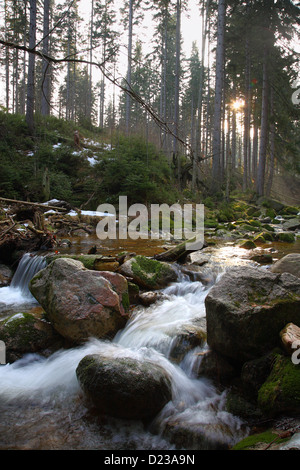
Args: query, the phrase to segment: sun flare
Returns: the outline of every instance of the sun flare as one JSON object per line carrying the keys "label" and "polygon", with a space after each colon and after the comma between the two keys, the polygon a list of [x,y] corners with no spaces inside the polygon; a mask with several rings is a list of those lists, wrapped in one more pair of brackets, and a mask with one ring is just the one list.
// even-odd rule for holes
{"label": "sun flare", "polygon": [[245,104],[244,100],[240,99],[238,99],[236,100],[231,102],[231,106],[233,110],[237,111],[241,110],[244,106]]}

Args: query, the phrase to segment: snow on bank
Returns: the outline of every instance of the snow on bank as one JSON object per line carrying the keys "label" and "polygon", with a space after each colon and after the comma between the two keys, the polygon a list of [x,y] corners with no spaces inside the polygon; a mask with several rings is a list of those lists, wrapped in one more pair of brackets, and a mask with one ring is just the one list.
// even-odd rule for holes
{"label": "snow on bank", "polygon": [[[80,211],[81,215],[86,215],[90,216],[97,217],[115,216],[115,214],[108,213],[96,211]],[[71,210],[67,215],[72,216],[76,216],[78,215],[76,211]]]}

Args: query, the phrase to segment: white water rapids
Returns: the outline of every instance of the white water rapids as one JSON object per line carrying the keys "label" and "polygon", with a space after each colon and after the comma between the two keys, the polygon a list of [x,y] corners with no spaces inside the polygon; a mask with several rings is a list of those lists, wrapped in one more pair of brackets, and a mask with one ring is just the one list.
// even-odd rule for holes
{"label": "white water rapids", "polygon": [[[176,448],[167,430],[178,427],[193,432],[195,437],[188,443],[186,449],[208,448],[206,443],[199,445],[199,436],[206,435],[210,440],[229,446],[244,436],[245,430],[242,421],[225,411],[225,393],[218,393],[212,383],[203,377],[198,378],[193,374],[201,357],[199,348],[188,352],[179,365],[171,361],[169,355],[172,344],[183,328],[205,318],[204,301],[210,287],[184,278],[163,290],[163,298],[151,306],[137,308],[124,329],[110,342],[92,338],[85,344],[79,347],[66,350],[61,350],[46,358],[36,354],[29,354],[14,363],[0,366],[0,449],[94,449],[117,450],[128,449],[159,450]],[[76,368],[79,362],[85,355],[99,352],[111,356],[123,357],[127,356],[150,360],[161,365],[172,379],[172,401],[168,403],[151,424],[146,427],[141,423],[100,417],[85,407],[83,397],[76,376]]]}

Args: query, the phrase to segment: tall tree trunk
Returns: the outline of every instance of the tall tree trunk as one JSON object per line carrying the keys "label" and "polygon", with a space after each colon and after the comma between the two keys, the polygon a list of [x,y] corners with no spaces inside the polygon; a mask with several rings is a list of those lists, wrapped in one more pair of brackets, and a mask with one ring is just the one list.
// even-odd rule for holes
{"label": "tall tree trunk", "polygon": [[[50,65],[47,60],[43,59],[42,78],[42,86],[41,109],[41,114],[45,116],[50,114]],[[44,12],[43,35],[43,52],[45,55],[49,55],[49,34],[50,12],[50,0],[44,0]]]}
{"label": "tall tree trunk", "polygon": [[245,96],[244,119],[244,136],[243,155],[244,159],[243,176],[243,190],[245,191],[248,187],[248,183],[250,171],[249,160],[249,151],[250,129],[250,118],[251,104],[250,81],[250,60],[249,41],[248,34],[246,38],[245,53],[246,58],[245,69]]}
{"label": "tall tree trunk", "polygon": [[[131,86],[132,59],[132,52],[133,30],[133,0],[129,0],[129,14],[128,18],[129,22],[128,29],[128,56],[127,79],[127,87],[130,88]],[[126,133],[129,134],[130,128],[130,122],[131,102],[131,98],[128,93],[127,95],[126,93],[126,112],[125,121],[126,129]]]}
{"label": "tall tree trunk", "polygon": [[92,0],[91,5],[91,16],[90,37],[90,60],[89,81],[88,99],[87,106],[87,117],[91,122],[92,120],[92,70],[93,50],[93,39],[94,19],[94,0]]}
{"label": "tall tree trunk", "polygon": [[257,105],[257,97],[256,95],[255,99],[253,111],[253,129],[252,150],[252,176],[254,181],[256,182],[257,176],[257,172],[258,152],[258,126]]}
{"label": "tall tree trunk", "polygon": [[275,163],[275,125],[273,117],[274,105],[274,95],[273,88],[271,88],[270,95],[270,111],[272,122],[270,128],[270,155],[269,174],[266,191],[266,195],[270,197],[272,186],[274,173]]}
{"label": "tall tree trunk", "polygon": [[181,47],[181,0],[177,0],[176,27],[176,55],[175,78],[175,86],[174,109],[174,133],[175,135],[173,141],[173,156],[177,162],[177,176],[178,180],[179,190],[181,189],[181,163],[180,158],[178,152],[178,138],[177,140],[179,125],[179,102],[180,80],[180,69]]}
{"label": "tall tree trunk", "polygon": [[[34,101],[35,79],[35,54],[29,54],[28,72],[27,87],[27,101],[26,116],[26,120],[29,130],[32,135],[34,134]],[[30,16],[29,39],[29,48],[32,49],[35,47],[36,39],[36,0],[30,0]]]}
{"label": "tall tree trunk", "polygon": [[[6,47],[5,52],[5,65],[6,85],[6,105],[7,111],[9,111],[10,101],[10,56],[9,47]],[[5,40],[9,41],[8,35],[7,20],[8,16],[7,9],[7,0],[5,0],[4,7],[4,13],[5,19],[4,17],[5,25]]]}
{"label": "tall tree trunk", "polygon": [[[164,36],[162,42],[162,66],[160,94],[160,113],[163,119],[163,122],[166,122],[167,118],[166,119],[167,102],[166,95],[167,67],[167,58],[168,36],[168,10],[166,6],[165,10],[164,27]],[[165,131],[162,131],[161,140],[161,146],[165,152],[167,147],[166,144],[166,135]]]}
{"label": "tall tree trunk", "polygon": [[221,128],[222,106],[222,97],[224,61],[224,46],[225,24],[226,4],[226,0],[219,0],[218,7],[218,18],[217,39],[216,62],[215,98],[214,113],[213,140],[212,150],[213,152],[212,177],[212,192],[216,192],[219,190],[221,183],[221,168],[220,164],[221,156]]}
{"label": "tall tree trunk", "polygon": [[198,99],[196,127],[195,146],[195,153],[193,161],[192,184],[192,189],[194,189],[196,185],[198,177],[198,163],[200,159],[202,134],[202,109],[203,99],[204,77],[204,63],[205,57],[206,41],[208,30],[208,15],[210,0],[206,0],[206,9],[205,7],[205,2],[203,2],[202,11],[202,41],[201,62]]}
{"label": "tall tree trunk", "polygon": [[269,87],[268,64],[268,51],[266,45],[264,49],[263,72],[262,104],[261,119],[260,141],[259,154],[259,158],[258,173],[256,189],[258,196],[264,196],[265,178],[266,154],[267,150],[268,136],[268,109]]}

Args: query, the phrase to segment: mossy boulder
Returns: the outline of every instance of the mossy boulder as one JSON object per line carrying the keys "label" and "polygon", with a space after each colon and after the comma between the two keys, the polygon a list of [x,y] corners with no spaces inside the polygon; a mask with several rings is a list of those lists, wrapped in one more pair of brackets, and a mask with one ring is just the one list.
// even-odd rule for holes
{"label": "mossy boulder", "polygon": [[254,232],[258,232],[260,231],[260,227],[259,227],[245,223],[243,223],[238,226],[239,230],[243,232],[250,232],[250,233]]}
{"label": "mossy boulder", "polygon": [[246,249],[248,250],[255,249],[257,247],[254,241],[252,240],[241,240],[239,243],[240,248]]}
{"label": "mossy boulder", "polygon": [[30,313],[17,313],[0,322],[0,340],[4,341],[6,348],[6,356],[7,362],[13,362],[21,357],[26,353],[30,353],[39,352],[46,349],[61,339],[45,316],[44,313],[39,315]]}
{"label": "mossy boulder", "polygon": [[115,335],[118,330],[124,327],[128,318],[127,311],[129,305],[128,286],[127,281],[122,275],[112,272],[98,271],[86,269],[80,261],[64,258],[58,258],[32,278],[29,286],[31,292],[43,308],[56,331],[69,341],[80,343],[92,336],[99,338],[110,338]]}
{"label": "mossy boulder", "polygon": [[122,356],[105,356],[100,354],[86,355],[77,366],[76,373],[79,383],[91,405],[102,413],[107,415],[125,419],[137,419],[146,420],[151,419],[172,399],[171,381],[165,370],[159,365],[148,361]]}
{"label": "mossy boulder", "polygon": [[287,243],[293,243],[295,240],[295,235],[293,233],[289,232],[278,232],[276,235],[276,239],[279,241]]}
{"label": "mossy boulder", "polygon": [[290,357],[278,354],[274,362],[271,373],[258,392],[258,404],[260,408],[266,415],[273,416],[289,412],[298,413],[300,412],[300,369],[299,365],[293,363]]}
{"label": "mossy boulder", "polygon": [[253,242],[257,244],[257,243],[261,244],[265,244],[266,242],[266,241],[262,233],[261,233],[257,235],[256,235],[253,240]]}
{"label": "mossy boulder", "polygon": [[292,206],[288,206],[284,207],[284,208],[282,212],[283,214],[294,215],[298,215],[299,213],[299,208]]}
{"label": "mossy boulder", "polygon": [[280,344],[279,332],[290,322],[300,326],[299,308],[300,304],[300,279],[288,273],[276,274],[260,268],[248,267],[234,267],[227,271],[208,293],[205,300],[207,324],[207,344],[213,349],[238,364],[257,358],[269,352]]}
{"label": "mossy boulder", "polygon": [[168,285],[169,283],[177,280],[178,274],[176,269],[173,265],[139,255],[132,258],[121,265],[119,272],[123,275],[132,279],[139,287],[149,290],[162,288]]}

